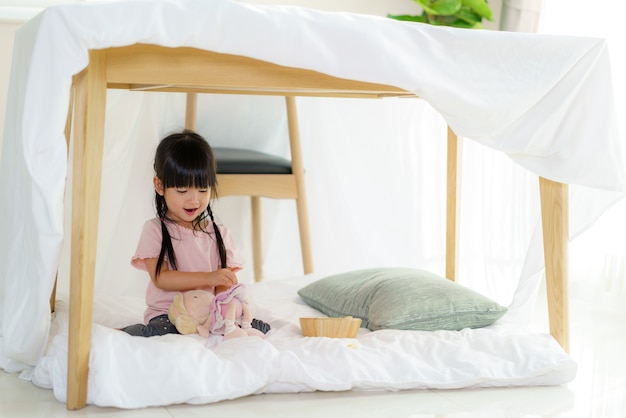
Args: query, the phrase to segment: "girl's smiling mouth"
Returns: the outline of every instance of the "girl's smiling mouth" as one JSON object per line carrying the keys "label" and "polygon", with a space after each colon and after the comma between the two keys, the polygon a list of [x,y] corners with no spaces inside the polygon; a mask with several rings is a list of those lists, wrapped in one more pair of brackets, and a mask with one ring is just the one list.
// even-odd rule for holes
{"label": "girl's smiling mouth", "polygon": [[184,209],[185,212],[189,215],[193,215],[197,210],[197,208],[193,208],[195,209]]}

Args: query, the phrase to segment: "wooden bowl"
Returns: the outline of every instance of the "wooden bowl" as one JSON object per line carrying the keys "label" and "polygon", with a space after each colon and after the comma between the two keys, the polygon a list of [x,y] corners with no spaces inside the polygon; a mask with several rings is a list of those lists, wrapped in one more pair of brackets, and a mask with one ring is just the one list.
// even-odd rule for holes
{"label": "wooden bowl", "polygon": [[341,318],[299,318],[303,336],[308,337],[320,337],[343,338],[355,338],[361,325],[361,319],[348,316]]}

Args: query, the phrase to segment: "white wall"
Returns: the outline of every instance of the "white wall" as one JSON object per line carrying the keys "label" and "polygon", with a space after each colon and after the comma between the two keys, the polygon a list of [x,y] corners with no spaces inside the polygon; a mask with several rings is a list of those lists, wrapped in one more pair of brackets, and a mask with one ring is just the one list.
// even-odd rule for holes
{"label": "white wall", "polygon": [[20,26],[16,23],[2,23],[0,26],[0,153],[1,151],[2,140],[4,129],[4,124],[6,109],[6,104],[12,57],[13,43],[15,30]]}

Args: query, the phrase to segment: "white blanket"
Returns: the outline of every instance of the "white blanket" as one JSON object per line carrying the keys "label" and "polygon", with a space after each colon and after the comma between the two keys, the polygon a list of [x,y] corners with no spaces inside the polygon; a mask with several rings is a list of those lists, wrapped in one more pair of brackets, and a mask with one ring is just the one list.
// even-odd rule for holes
{"label": "white blanket", "polygon": [[[132,408],[180,403],[209,403],[258,393],[361,390],[385,390],[394,391],[408,389],[524,386],[529,385],[560,385],[572,380],[576,373],[576,364],[548,334],[523,331],[511,326],[496,326],[473,330],[428,332],[387,330],[371,332],[361,328],[356,339],[343,339],[302,337],[298,318],[323,316],[306,305],[296,293],[297,289],[318,278],[311,276],[248,285],[249,294],[256,307],[255,317],[268,321],[273,328],[265,338],[251,337],[222,341],[222,337],[213,335],[206,339],[196,335],[172,335],[148,338],[130,336],[110,327],[123,325],[144,308],[142,299],[100,299],[96,305],[88,387],[88,404]],[[63,305],[55,317],[48,350],[34,371],[33,382],[40,386],[53,389],[55,397],[62,402],[66,402],[67,368],[67,312]]]}
{"label": "white blanket", "polygon": [[[0,230],[7,239],[0,240],[0,299],[2,303],[0,335],[0,367],[15,370],[35,365],[42,359],[50,330],[49,298],[58,266],[64,234],[64,200],[67,169],[64,130],[72,76],[87,66],[89,49],[126,45],[139,42],[173,46],[187,46],[254,57],[284,65],[312,69],[336,76],[393,85],[415,92],[441,113],[456,133],[501,151],[537,175],[583,187],[571,189],[573,226],[584,227],[619,194],[598,190],[623,191],[626,183],[621,159],[612,102],[612,87],[605,41],[598,39],[463,30],[400,22],[384,18],[343,13],[327,13],[295,7],[263,7],[223,0],[133,0],[120,2],[65,5],[50,8],[17,30],[0,169]],[[98,346],[100,336],[108,340],[110,333],[96,326],[94,346]]]}

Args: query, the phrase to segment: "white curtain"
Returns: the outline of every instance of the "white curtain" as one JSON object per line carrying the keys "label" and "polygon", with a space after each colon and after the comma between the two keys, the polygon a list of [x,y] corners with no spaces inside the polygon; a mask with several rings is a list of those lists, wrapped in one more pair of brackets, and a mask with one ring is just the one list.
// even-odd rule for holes
{"label": "white curtain", "polygon": [[[320,275],[367,267],[406,266],[426,269],[444,275],[445,223],[446,126],[441,116],[424,101],[415,99],[357,99],[297,98],[303,147],[315,269]],[[509,306],[518,291],[515,320],[527,315],[533,304],[540,277],[528,280],[518,289],[519,276],[541,275],[542,250],[527,255],[534,233],[538,233],[538,178],[502,154],[472,141],[461,139],[463,146],[459,281]],[[143,294],[149,276],[132,268],[129,264],[143,220],[153,216],[152,159],[157,140],[169,131],[182,128],[184,120],[184,95],[109,91],[103,188],[96,274],[96,294]],[[278,97],[224,95],[200,95],[198,129],[212,144],[254,148],[288,157],[287,131],[284,98]],[[264,273],[267,280],[302,275],[302,269],[294,201],[263,199]],[[249,203],[245,197],[227,197],[216,202],[215,211],[219,219],[232,230],[246,266],[238,277],[245,282],[252,282]],[[63,251],[59,292],[61,299],[67,296],[68,246]]]}
{"label": "white curtain", "polygon": [[523,32],[536,32],[539,26],[541,11],[542,0],[503,0],[500,19],[500,30]]}
{"label": "white curtain", "polygon": [[[621,18],[626,11],[626,3],[607,0],[600,0],[593,2],[593,9],[602,11],[601,15],[590,13],[589,3],[581,0],[548,0],[543,6],[540,32],[558,35],[575,35],[604,38],[608,41],[612,67],[616,106],[623,144],[626,131],[626,100],[623,93],[626,89],[626,50],[625,46],[626,32]],[[571,282],[583,284],[587,289],[592,288],[599,292],[611,294],[623,300],[626,295],[626,201],[622,200],[605,213],[594,226],[571,243]],[[622,151],[626,150],[626,146],[622,145]]]}

